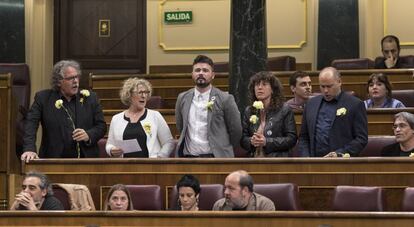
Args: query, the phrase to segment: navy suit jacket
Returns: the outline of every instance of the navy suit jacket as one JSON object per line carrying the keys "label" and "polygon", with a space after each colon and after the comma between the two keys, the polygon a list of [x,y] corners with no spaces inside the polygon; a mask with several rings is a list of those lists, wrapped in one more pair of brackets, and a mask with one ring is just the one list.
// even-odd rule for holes
{"label": "navy suit jacket", "polygon": [[[64,128],[61,123],[68,116],[63,109],[56,109],[55,104],[56,100],[61,99],[61,95],[59,91],[48,89],[36,93],[34,100],[25,122],[25,133],[24,138],[23,151],[32,151],[36,152],[36,132],[41,122],[42,128],[42,140],[39,155],[40,158],[60,158],[64,148]],[[79,92],[76,96],[76,118],[75,127],[84,129],[87,133],[90,139],[90,143],[80,142],[80,148],[86,158],[99,157],[99,149],[97,145],[98,140],[103,137],[106,131],[106,125],[101,107],[94,92],[90,92],[90,96],[85,98],[82,104],[79,100]]]}
{"label": "navy suit jacket", "polygon": [[[349,153],[352,156],[358,156],[359,152],[366,146],[368,139],[366,110],[362,101],[355,97],[347,94],[343,91],[338,97],[337,109],[345,108],[347,113],[340,115],[337,114],[331,126],[329,134],[329,141],[330,151],[334,151],[339,154]],[[299,141],[299,152],[301,156],[308,157],[315,157],[315,129],[318,115],[323,96],[319,95],[309,100],[303,112],[301,131]]]}

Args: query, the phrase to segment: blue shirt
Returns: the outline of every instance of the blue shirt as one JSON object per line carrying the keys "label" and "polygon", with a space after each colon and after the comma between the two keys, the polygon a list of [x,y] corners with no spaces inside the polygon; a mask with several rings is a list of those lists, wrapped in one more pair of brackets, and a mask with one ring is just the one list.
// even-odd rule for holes
{"label": "blue shirt", "polygon": [[322,103],[318,112],[317,120],[315,130],[315,157],[322,157],[331,152],[329,140],[329,135],[332,124],[335,119],[336,115],[337,105],[338,101],[337,100],[338,97],[335,97],[333,100],[329,101],[322,99]]}
{"label": "blue shirt", "polygon": [[[400,101],[396,99],[391,98],[387,98],[383,104],[382,104],[380,108],[405,108],[405,105]],[[373,108],[374,102],[370,99],[364,101],[365,106],[368,110],[368,108]]]}

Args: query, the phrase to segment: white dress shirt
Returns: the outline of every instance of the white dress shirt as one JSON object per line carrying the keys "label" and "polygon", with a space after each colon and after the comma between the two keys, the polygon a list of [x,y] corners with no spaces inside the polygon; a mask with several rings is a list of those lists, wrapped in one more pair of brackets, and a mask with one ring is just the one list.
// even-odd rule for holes
{"label": "white dress shirt", "polygon": [[188,154],[196,156],[203,154],[211,154],[210,147],[208,139],[208,113],[207,102],[208,104],[211,88],[207,91],[201,94],[196,88],[194,91],[194,95],[189,112],[187,134],[186,132],[185,141],[184,154]]}

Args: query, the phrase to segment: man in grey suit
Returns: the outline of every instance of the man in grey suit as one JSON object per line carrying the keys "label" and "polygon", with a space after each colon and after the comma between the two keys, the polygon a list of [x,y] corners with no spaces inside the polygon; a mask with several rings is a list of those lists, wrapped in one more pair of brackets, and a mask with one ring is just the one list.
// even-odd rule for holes
{"label": "man in grey suit", "polygon": [[219,158],[228,157],[234,157],[233,146],[239,146],[242,131],[241,124],[240,114],[233,96],[214,87],[211,83],[215,76],[213,62],[208,56],[200,55],[194,59],[193,65],[192,78],[195,83],[195,87],[187,91],[180,93],[177,99],[175,110],[176,122],[177,129],[180,133],[180,137],[178,142],[177,155],[180,157],[215,157]]}

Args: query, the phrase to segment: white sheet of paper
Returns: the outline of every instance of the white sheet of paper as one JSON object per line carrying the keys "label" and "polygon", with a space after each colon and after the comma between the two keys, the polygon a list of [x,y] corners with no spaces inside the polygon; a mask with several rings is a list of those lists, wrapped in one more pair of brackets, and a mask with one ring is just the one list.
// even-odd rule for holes
{"label": "white sheet of paper", "polygon": [[116,140],[114,144],[117,147],[122,149],[124,153],[130,153],[139,151],[143,151],[142,150],[136,139],[130,139],[128,140]]}

